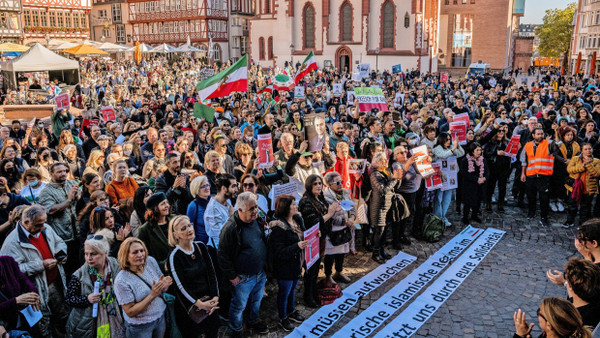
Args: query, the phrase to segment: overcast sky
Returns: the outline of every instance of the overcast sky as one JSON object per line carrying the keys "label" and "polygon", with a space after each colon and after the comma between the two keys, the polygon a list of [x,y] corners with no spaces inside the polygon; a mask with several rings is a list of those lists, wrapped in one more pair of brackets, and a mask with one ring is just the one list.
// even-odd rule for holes
{"label": "overcast sky", "polygon": [[525,0],[525,15],[521,18],[520,22],[522,23],[541,24],[543,21],[543,17],[547,9],[558,8],[564,8],[570,3],[576,1],[572,0]]}

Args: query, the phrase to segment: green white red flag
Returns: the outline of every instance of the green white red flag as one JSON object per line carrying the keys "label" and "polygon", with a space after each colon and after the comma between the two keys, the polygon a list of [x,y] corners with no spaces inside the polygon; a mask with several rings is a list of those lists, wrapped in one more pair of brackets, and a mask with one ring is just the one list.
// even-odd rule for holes
{"label": "green white red flag", "polygon": [[295,85],[294,81],[287,75],[283,74],[279,74],[274,77],[273,82],[273,89],[277,90],[278,91],[289,91],[293,89]]}
{"label": "green white red flag", "polygon": [[247,91],[247,80],[248,76],[247,57],[245,54],[243,57],[231,66],[215,75],[202,81],[196,85],[200,99],[203,100],[227,96],[236,91],[241,92]]}
{"label": "green white red flag", "polygon": [[296,75],[294,80],[295,84],[297,84],[311,71],[317,69],[317,67],[316,60],[314,56],[313,51],[310,51],[310,52],[305,59],[302,64]]}

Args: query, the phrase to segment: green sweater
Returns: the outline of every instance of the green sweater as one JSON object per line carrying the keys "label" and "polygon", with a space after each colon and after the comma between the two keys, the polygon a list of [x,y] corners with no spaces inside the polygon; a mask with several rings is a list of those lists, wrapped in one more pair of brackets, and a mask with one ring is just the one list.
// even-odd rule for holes
{"label": "green sweater", "polygon": [[60,138],[60,135],[62,131],[65,127],[68,127],[69,123],[73,117],[71,113],[67,111],[67,114],[65,115],[62,114],[62,110],[56,110],[51,116],[51,123],[53,130],[54,135],[58,138]]}
{"label": "green sweater", "polygon": [[[148,255],[154,257],[158,262],[161,269],[165,269],[165,264],[172,249],[172,248],[168,243],[167,229],[162,230],[157,223],[148,221],[140,228],[138,238],[144,242],[148,250]],[[173,217],[173,215],[169,215],[167,218],[167,225]],[[168,225],[164,226],[168,228]]]}

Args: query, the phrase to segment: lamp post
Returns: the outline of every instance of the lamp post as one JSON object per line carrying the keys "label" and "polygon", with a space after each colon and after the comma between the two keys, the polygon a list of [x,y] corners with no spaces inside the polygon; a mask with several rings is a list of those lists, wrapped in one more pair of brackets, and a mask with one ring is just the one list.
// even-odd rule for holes
{"label": "lamp post", "polygon": [[375,50],[376,58],[376,71],[378,74],[378,57],[380,50],[378,46]]}
{"label": "lamp post", "polygon": [[288,47],[290,48],[291,64],[292,69],[294,69],[293,56],[294,51],[295,53],[295,48],[294,44],[292,44]]}

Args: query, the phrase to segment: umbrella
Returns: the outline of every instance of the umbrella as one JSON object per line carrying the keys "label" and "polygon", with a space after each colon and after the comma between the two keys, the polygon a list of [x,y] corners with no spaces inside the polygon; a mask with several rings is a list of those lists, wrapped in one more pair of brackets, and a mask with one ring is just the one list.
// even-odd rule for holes
{"label": "umbrella", "polygon": [[82,44],[75,47],[70,48],[62,50],[62,52],[68,53],[74,55],[82,56],[87,55],[109,55],[109,53],[87,44]]}
{"label": "umbrella", "polygon": [[136,42],[136,46],[130,48],[125,51],[128,52],[135,52],[135,51],[137,44],[138,43],[139,43],[139,48],[142,53],[146,53],[150,51],[153,47],[149,45],[148,44]]}
{"label": "umbrella", "polygon": [[580,53],[579,51],[576,63],[575,74],[579,74],[580,70],[582,55],[581,51]]}
{"label": "umbrella", "polygon": [[105,42],[95,47],[101,50],[114,53],[117,52],[122,52],[126,51],[129,47],[124,47],[120,45],[108,42]]}
{"label": "umbrella", "polygon": [[30,47],[18,44],[7,42],[8,43],[4,43],[0,44],[0,52],[4,53],[5,52],[23,52],[28,51]]}
{"label": "umbrella", "polygon": [[164,43],[160,45],[156,47],[155,47],[148,52],[155,53],[166,53],[177,52],[181,51],[177,48],[173,46]]}
{"label": "umbrella", "polygon": [[65,41],[61,41],[57,43],[59,44],[50,45],[49,43],[49,49],[54,50],[62,50],[78,46],[78,44],[76,43]]}
{"label": "umbrella", "polygon": [[595,50],[592,55],[592,57],[590,65],[590,75],[595,75],[596,67],[597,53]]}
{"label": "umbrella", "polygon": [[201,51],[199,49],[192,46],[188,44],[184,44],[177,48],[181,52],[197,52]]}

